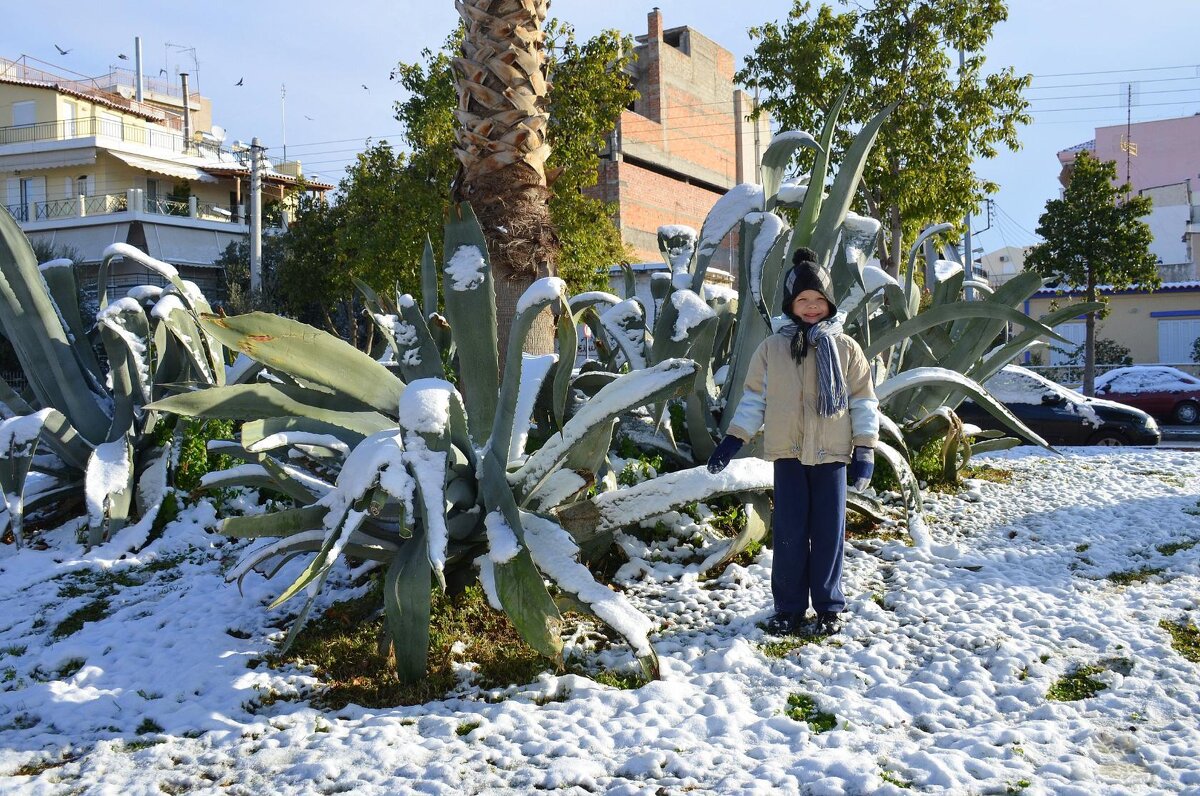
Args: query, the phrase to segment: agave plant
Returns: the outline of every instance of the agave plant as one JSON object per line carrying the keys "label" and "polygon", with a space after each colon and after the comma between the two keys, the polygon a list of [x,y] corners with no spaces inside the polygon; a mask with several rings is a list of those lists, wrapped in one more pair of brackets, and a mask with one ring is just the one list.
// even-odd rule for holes
{"label": "agave plant", "polygon": [[[26,512],[46,509],[48,521],[77,506],[69,498],[82,492],[85,496],[88,546],[103,543],[133,520],[137,522],[126,534],[127,545],[135,547],[145,540],[166,492],[171,432],[146,405],[178,384],[207,385],[225,382],[224,351],[198,326],[198,316],[211,310],[196,286],[181,280],[175,268],[122,243],[106,248],[98,276],[99,311],[95,329],[106,353],[107,367],[102,366],[79,311],[74,270],[68,259],[38,265],[30,244],[12,218],[0,212],[0,326],[15,350],[29,387],[22,395],[0,380],[0,409],[7,418],[0,443],[0,485],[4,489],[8,520],[20,545]],[[109,305],[105,288],[110,265],[117,257],[134,260],[169,280],[168,288],[142,287]]]}
{"label": "agave plant", "polygon": [[[422,678],[426,667],[431,582],[446,588],[477,578],[531,646],[550,659],[561,659],[560,604],[591,612],[626,637],[648,676],[657,674],[650,622],[615,592],[595,581],[585,565],[589,554],[607,548],[620,528],[716,494],[768,490],[771,474],[750,462],[721,479],[672,474],[673,488],[608,491],[602,475],[618,418],[643,406],[659,406],[694,383],[699,366],[684,356],[659,356],[652,365],[588,385],[588,374],[573,373],[576,329],[561,279],[535,281],[519,302],[500,379],[491,268],[477,220],[466,204],[455,208],[447,227],[441,272],[445,315],[423,312],[413,297],[401,294],[393,304],[364,288],[374,317],[390,347],[389,366],[310,326],[262,313],[202,320],[207,333],[265,366],[275,381],[220,387],[168,397],[150,408],[203,418],[243,420],[240,442],[222,447],[249,464],[207,477],[207,485],[251,484],[291,496],[300,506],[279,512],[224,520],[221,531],[229,536],[271,540],[247,555],[230,576],[239,579],[261,566],[273,575],[280,564],[299,554],[313,554],[306,568],[278,597],[276,605],[304,591],[308,597],[284,644],[290,644],[340,554],[377,562],[383,567],[386,630],[402,679]],[[548,308],[556,313],[558,348],[568,357],[523,355],[522,345],[536,317]],[[541,395],[555,426],[532,450],[530,428]],[[436,297],[436,277],[426,256],[425,296]],[[584,402],[567,400],[582,381],[593,394]],[[454,362],[452,384],[443,368],[446,361]]]}
{"label": "agave plant", "polygon": [[[929,544],[921,523],[919,484],[909,463],[911,453],[934,439],[942,439],[943,468],[952,476],[971,451],[995,450],[1020,443],[985,431],[968,435],[952,409],[968,395],[1027,441],[1046,445],[980,385],[1038,337],[1060,338],[1051,327],[1090,308],[1077,304],[1034,320],[1016,308],[1043,284],[1035,274],[1024,274],[993,292],[985,285],[971,284],[983,297],[978,301],[963,300],[964,274],[953,253],[939,259],[931,243],[948,225],[931,226],[914,246],[902,282],[867,264],[880,231],[878,222],[849,211],[877,131],[892,109],[884,109],[858,132],[827,192],[828,154],[843,96],[829,113],[819,139],[797,130],[775,135],[762,159],[763,185],[738,185],[715,203],[699,234],[677,225],[660,229],[660,246],[673,274],[657,281],[651,287],[663,308],[651,334],[644,321],[645,313],[626,286],[627,299],[591,293],[571,300],[575,309],[604,304],[609,308],[586,319],[608,347],[607,367],[654,361],[654,351],[679,320],[679,308],[706,297],[721,322],[695,325],[686,341],[678,341],[701,366],[706,378],[697,380],[686,405],[686,452],[696,463],[707,458],[737,408],[752,351],[773,331],[782,278],[797,247],[810,246],[831,273],[836,302],[850,332],[876,366],[876,388],[885,416],[878,450],[896,474],[907,499],[910,530],[920,543]],[[737,300],[705,293],[704,278],[711,258],[726,235],[739,230]],[[812,167],[806,179],[786,182],[783,175],[800,149],[814,151]],[[916,258],[925,250],[932,303],[922,312],[920,288],[915,278]],[[858,511],[877,517],[882,507],[868,496],[850,493],[847,503]],[[997,346],[995,341],[1009,323],[1021,330],[1011,339]],[[754,456],[758,449],[751,443],[742,455]]]}

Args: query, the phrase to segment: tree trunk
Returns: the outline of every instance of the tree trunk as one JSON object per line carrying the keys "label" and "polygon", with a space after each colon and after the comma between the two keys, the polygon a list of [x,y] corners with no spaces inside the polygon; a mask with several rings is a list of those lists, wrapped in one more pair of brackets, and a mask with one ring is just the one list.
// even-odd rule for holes
{"label": "tree trunk", "polygon": [[[455,152],[461,167],[452,192],[456,201],[469,201],[481,223],[488,246],[497,297],[497,318],[501,364],[504,360],[517,300],[537,278],[554,274],[558,243],[549,212],[545,162],[549,152],[546,137],[549,84],[546,79],[544,22],[548,11],[548,0],[461,0],[456,4],[465,26],[462,54],[454,63],[459,102]],[[544,312],[523,346],[530,353],[553,352],[554,328],[550,312]]]}

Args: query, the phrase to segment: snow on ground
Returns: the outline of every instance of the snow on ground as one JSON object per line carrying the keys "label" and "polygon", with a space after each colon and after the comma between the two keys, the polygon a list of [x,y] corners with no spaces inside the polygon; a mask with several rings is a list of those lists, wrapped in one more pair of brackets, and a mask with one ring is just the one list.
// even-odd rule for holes
{"label": "snow on ground", "polygon": [[[1200,620],[1200,456],[1179,451],[1075,449],[1060,457],[1023,447],[988,461],[1013,473],[1012,483],[973,482],[958,496],[929,495],[927,525],[944,555],[930,557],[896,540],[859,541],[847,548],[848,618],[840,634],[775,657],[758,625],[769,613],[769,552],[708,582],[652,545],[644,565],[626,566],[628,598],[653,618],[663,678],[635,690],[618,690],[579,676],[552,676],[484,695],[469,686],[444,701],[391,709],[319,711],[300,700],[255,706],[258,693],[298,694],[315,684],[307,673],[257,666],[284,622],[262,608],[288,578],[246,580],[244,598],[221,578],[241,549],[208,533],[212,512],[192,511],[138,557],[83,571],[66,561],[58,578],[30,583],[19,571],[24,557],[39,551],[0,551],[0,584],[7,608],[0,622],[0,793],[448,794],[553,791],[564,794],[991,793],[1063,794],[1200,793],[1200,667],[1175,653],[1159,621]],[[55,640],[52,630],[96,595],[79,596],[81,578],[108,578],[108,617]],[[1048,701],[1052,684],[1078,666],[1093,666],[1104,691],[1077,701]],[[836,728],[820,733],[785,713],[795,693],[836,717]],[[608,668],[632,665],[628,647],[614,646],[595,655]],[[1157,571],[1144,581],[1120,584],[1105,576],[1142,569]],[[33,775],[14,775],[23,765],[55,763]]]}

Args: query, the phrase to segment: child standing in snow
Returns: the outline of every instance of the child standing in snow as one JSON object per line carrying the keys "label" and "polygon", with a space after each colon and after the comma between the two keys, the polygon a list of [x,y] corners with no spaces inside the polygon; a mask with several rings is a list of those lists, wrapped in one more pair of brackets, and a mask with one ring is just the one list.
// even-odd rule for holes
{"label": "child standing in snow", "polygon": [[843,332],[835,311],[831,281],[811,249],[799,248],[783,284],[782,311],[792,321],[757,347],[747,373],[743,395],[725,435],[708,462],[709,472],[720,473],[745,442],[764,429],[764,458],[774,462],[774,488],[772,589],[775,613],[767,622],[767,631],[782,636],[800,631],[810,604],[817,613],[817,632],[827,635],[836,632],[845,601],[842,580],[847,470],[856,490],[866,489],[872,476],[879,425],[878,407],[868,363],[859,345]]}

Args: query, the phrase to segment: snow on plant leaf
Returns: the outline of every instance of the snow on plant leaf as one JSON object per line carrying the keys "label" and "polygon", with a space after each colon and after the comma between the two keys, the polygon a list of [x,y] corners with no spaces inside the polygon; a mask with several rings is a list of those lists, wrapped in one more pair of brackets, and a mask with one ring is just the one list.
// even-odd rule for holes
{"label": "snow on plant leaf", "polygon": [[488,513],[484,521],[488,542],[488,556],[493,563],[502,564],[510,560],[520,552],[521,547],[514,532],[505,519],[500,511],[493,511]]}
{"label": "snow on plant leaf", "polygon": [[713,310],[697,295],[689,290],[678,290],[672,293],[670,299],[677,312],[677,317],[675,322],[671,339],[677,342],[687,339],[691,330],[704,321],[715,316]]}
{"label": "snow on plant leaf", "polygon": [[476,245],[464,245],[457,248],[445,266],[445,272],[450,278],[451,288],[456,291],[468,291],[477,287],[484,279],[484,271],[487,265],[482,252]]}

